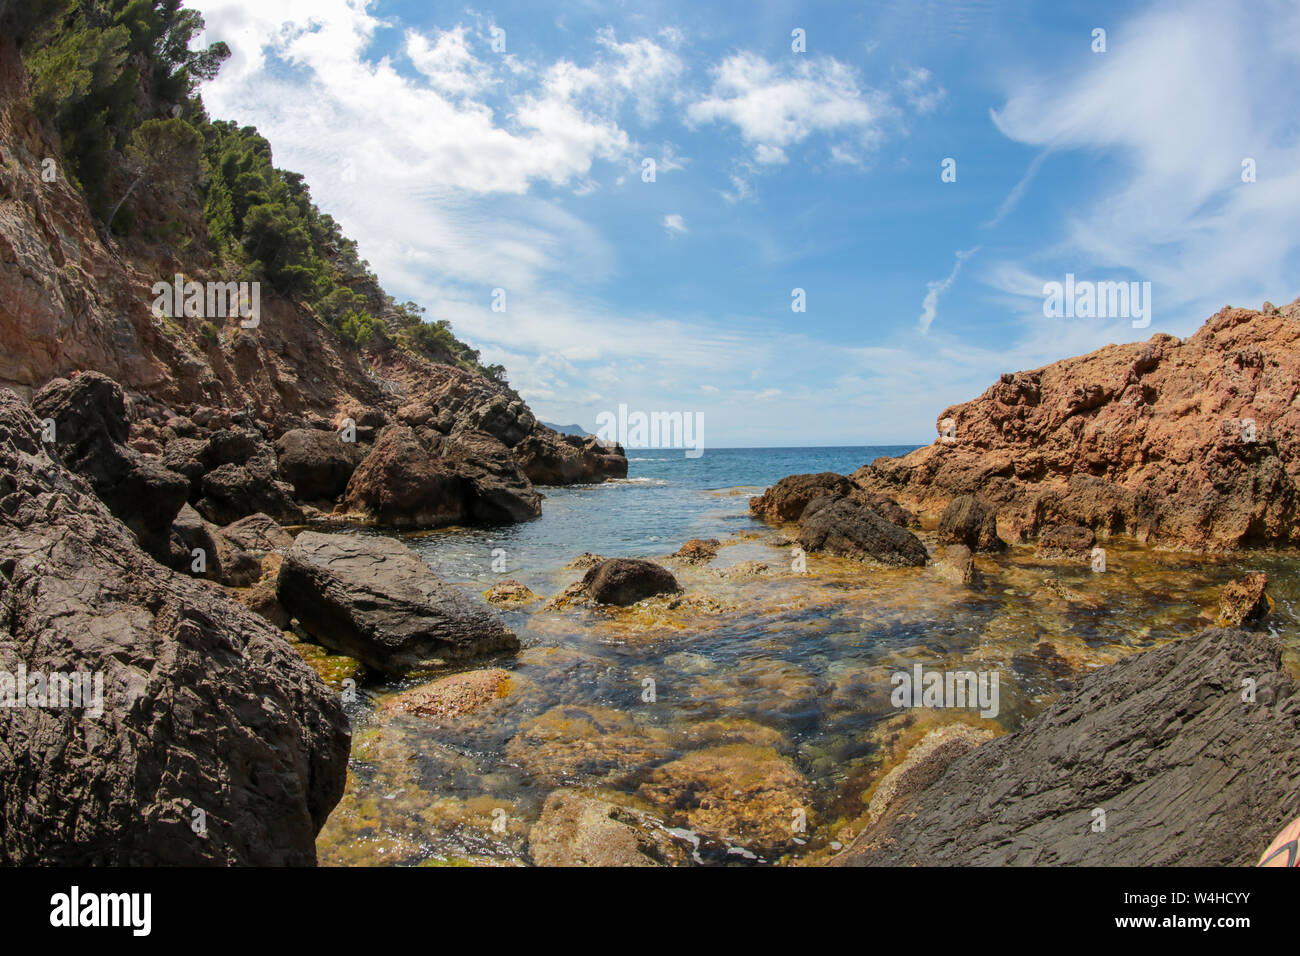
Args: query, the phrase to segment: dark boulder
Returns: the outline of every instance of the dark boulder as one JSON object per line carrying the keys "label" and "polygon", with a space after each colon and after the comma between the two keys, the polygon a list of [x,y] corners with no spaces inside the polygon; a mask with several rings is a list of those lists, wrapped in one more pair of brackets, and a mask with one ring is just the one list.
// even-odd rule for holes
{"label": "dark boulder", "polygon": [[292,545],[293,537],[267,514],[257,513],[243,518],[219,530],[221,534],[234,546],[246,551],[262,554],[285,549]]}
{"label": "dark boulder", "polygon": [[894,567],[925,566],[929,557],[923,543],[911,532],[888,521],[856,499],[823,497],[810,502],[802,513],[798,543],[806,552],[821,552],[863,561],[871,561]]}
{"label": "dark boulder", "polygon": [[528,478],[533,484],[558,486],[602,482],[609,479],[626,478],[628,471],[628,463],[623,448],[616,444],[606,445],[593,436],[582,436],[562,434],[540,424],[512,450]]}
{"label": "dark boulder", "polygon": [[284,433],[275,443],[279,477],[293,486],[297,497],[304,501],[327,500],[332,501],[342,495],[361,457],[361,452],[355,442],[345,442],[339,433],[308,429],[294,429]]}
{"label": "dark boulder", "polygon": [[126,444],[130,433],[124,394],[117,383],[98,372],[85,372],[73,380],[54,379],[37,392],[32,400],[32,408],[38,418],[54,422],[54,447],[63,465],[84,477],[109,510],[135,533],[141,545],[159,561],[171,561],[170,526],[189,495],[189,480]]}
{"label": "dark boulder", "polygon": [[204,474],[200,484],[201,496],[194,507],[209,520],[218,525],[228,525],[244,517],[261,512],[284,524],[301,524],[305,517],[300,506],[293,499],[293,487],[277,479],[273,457],[254,456],[245,464],[225,463]]}
{"label": "dark boulder", "polygon": [[379,671],[391,674],[433,669],[488,655],[519,650],[519,641],[486,606],[458,588],[440,580],[414,551],[387,537],[302,532],[280,567],[277,589],[280,602],[319,643]]}
{"label": "dark boulder", "polygon": [[626,606],[651,596],[663,593],[672,593],[680,590],[676,580],[669,571],[651,561],[636,559],[615,558],[602,561],[589,569],[582,582],[588,596],[598,603]]}
{"label": "dark boulder", "polygon": [[800,519],[807,505],[817,498],[848,496],[855,488],[846,476],[831,472],[792,475],[781,479],[761,495],[750,500],[750,513],[756,517],[773,522],[794,522]]}
{"label": "dark boulder", "polygon": [[167,570],[150,559],[108,509],[40,446],[38,421],[10,391],[0,391],[0,672],[31,675],[76,672],[94,676],[79,706],[0,706],[0,860],[11,865],[310,865],[315,863],[315,837],[344,791],[350,734],[339,699],[272,627],[210,585]]}
{"label": "dark boulder", "polygon": [[998,537],[996,520],[997,515],[994,509],[973,495],[963,495],[955,498],[948,504],[941,515],[936,535],[941,544],[961,543],[975,552],[993,552],[1003,550],[1007,545]]}
{"label": "dark boulder", "polygon": [[1092,530],[1078,525],[1067,524],[1053,527],[1040,535],[1036,551],[1037,556],[1045,558],[1087,558],[1096,543],[1096,536]]}
{"label": "dark boulder", "polygon": [[509,448],[489,433],[470,430],[446,437],[429,428],[390,426],[381,433],[370,452],[356,469],[348,483],[344,503],[349,510],[391,527],[438,527],[461,523],[504,524],[533,519],[541,514],[540,497],[520,470]]}
{"label": "dark boulder", "polygon": [[464,479],[451,462],[431,453],[428,444],[409,426],[390,426],[381,433],[369,453],[352,474],[346,489],[345,504],[349,511],[365,515],[380,524],[391,527],[439,527],[462,523],[468,518],[467,500],[468,494]]}

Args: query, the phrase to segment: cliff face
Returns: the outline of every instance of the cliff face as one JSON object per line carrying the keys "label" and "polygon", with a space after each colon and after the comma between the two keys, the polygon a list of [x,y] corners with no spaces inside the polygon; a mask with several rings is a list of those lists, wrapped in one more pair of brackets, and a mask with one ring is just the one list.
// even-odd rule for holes
{"label": "cliff face", "polygon": [[897,459],[878,459],[851,476],[861,488],[890,496],[922,513],[935,515],[956,496],[974,493],[996,507],[1000,533],[1009,540],[1026,541],[1060,524],[1082,525],[1100,534],[1131,533],[1153,546],[1208,551],[1293,544],[1300,535],[1297,488],[1300,464],[1300,302],[1277,309],[1224,308],[1186,341],[1160,334],[1143,343],[1115,345],[1031,371],[1007,374],[977,399],[948,408],[938,417],[940,436],[932,445]]}
{"label": "cliff face", "polygon": [[[436,363],[389,343],[361,350],[345,344],[304,305],[263,291],[257,328],[243,328],[237,314],[225,319],[154,315],[153,284],[182,275],[188,280],[225,282],[235,278],[216,267],[209,252],[201,201],[194,183],[175,186],[165,195],[146,194],[132,237],[107,239],[77,186],[65,175],[58,140],[34,115],[19,54],[8,41],[0,40],[0,343],[0,387],[10,387],[28,402],[46,382],[88,370],[100,371],[124,387],[134,438],[143,438],[146,452],[162,448],[173,435],[159,432],[175,416],[206,415],[205,409],[245,412],[273,438],[300,427],[336,428],[346,417],[359,421],[369,412],[378,423],[397,420],[400,408],[421,408],[437,419],[440,432],[476,429],[504,436],[510,449],[528,437],[529,454],[519,456],[519,467],[540,482],[591,481],[625,472],[626,463],[587,456],[537,421],[514,390],[470,369]],[[353,290],[365,296],[378,315],[387,299],[372,278],[362,276]],[[559,468],[530,465],[533,460],[578,460],[578,467]]]}

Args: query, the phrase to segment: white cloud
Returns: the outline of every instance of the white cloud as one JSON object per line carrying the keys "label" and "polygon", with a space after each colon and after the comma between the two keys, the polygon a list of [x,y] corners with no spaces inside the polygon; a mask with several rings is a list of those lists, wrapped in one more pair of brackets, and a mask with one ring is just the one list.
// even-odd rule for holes
{"label": "white cloud", "polygon": [[712,87],[709,95],[688,105],[686,117],[693,126],[720,121],[736,126],[743,140],[754,147],[756,163],[783,162],[785,148],[801,143],[816,133],[854,131],[861,134],[864,142],[871,142],[873,131],[891,111],[886,96],[861,86],[854,69],[830,57],[800,57],[779,66],[750,51],[730,56],[712,70]]}
{"label": "white cloud", "polygon": [[948,276],[941,280],[929,282],[927,286],[927,292],[924,298],[918,324],[921,333],[927,333],[936,316],[939,297],[950,287],[957,277],[965,261],[979,251],[978,247],[963,251],[959,250],[955,254],[955,261],[952,269]]}
{"label": "white cloud", "polygon": [[[1056,153],[1085,152],[1111,175],[1080,181],[1077,201],[1057,241],[1043,244],[1056,259],[1052,271],[1095,275],[1104,270],[1121,271],[1154,283],[1157,307],[1152,330],[1196,324],[1216,304],[1294,293],[1294,268],[1300,248],[1300,149],[1295,132],[1300,116],[1295,99],[1277,94],[1291,85],[1300,63],[1300,12],[1291,4],[1260,2],[1247,17],[1237,7],[1204,1],[1195,3],[1163,3],[1110,29],[1109,53],[1081,52],[1077,62],[1065,62],[1042,75],[1014,81],[1004,107],[992,114],[997,127],[1010,139]],[[1258,183],[1241,182],[1241,164],[1248,156],[1258,163]],[[1022,189],[1007,198],[1013,206]]]}
{"label": "white cloud", "polygon": [[935,111],[946,97],[947,92],[934,78],[930,71],[922,67],[910,69],[899,83],[900,89],[906,101],[916,113],[923,115]]}
{"label": "white cloud", "polygon": [[663,220],[663,225],[670,235],[675,235],[684,234],[688,231],[682,215],[673,213],[665,216]]}
{"label": "white cloud", "polygon": [[407,31],[405,52],[420,73],[424,75],[434,89],[450,94],[477,94],[492,82],[490,65],[476,59],[469,49],[466,27],[459,25],[453,29],[437,33],[434,42],[430,43],[429,38],[415,31]]}

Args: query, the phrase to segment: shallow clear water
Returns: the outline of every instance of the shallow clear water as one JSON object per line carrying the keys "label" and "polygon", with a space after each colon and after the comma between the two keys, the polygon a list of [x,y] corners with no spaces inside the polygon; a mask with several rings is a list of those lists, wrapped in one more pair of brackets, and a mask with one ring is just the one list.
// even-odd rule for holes
{"label": "shallow clear water", "polygon": [[[542,519],[508,529],[443,531],[405,537],[442,577],[478,591],[511,577],[548,599],[583,574],[564,567],[581,552],[664,559],[691,537],[718,537],[724,544],[714,562],[695,567],[667,560],[687,598],[634,608],[543,610],[543,602],[500,613],[524,644],[520,655],[486,664],[511,671],[509,694],[475,713],[440,722],[384,709],[385,698],[416,683],[371,686],[352,712],[354,743],[348,790],[317,841],[323,864],[424,864],[528,861],[528,832],[549,792],[568,785],[597,790],[702,837],[702,861],[746,863],[816,859],[852,837],[865,814],[864,796],[905,746],[938,724],[958,719],[998,730],[1012,730],[1090,669],[1210,624],[1222,584],[1248,570],[1266,570],[1276,606],[1272,620],[1294,667],[1300,642],[1296,554],[1271,552],[1230,559],[1151,552],[1123,539],[1106,540],[1108,573],[1095,575],[1085,563],[1036,560],[1031,547],[977,560],[985,583],[975,590],[946,582],[934,569],[882,570],[812,554],[805,574],[794,574],[783,532],[748,517],[748,497],[787,474],[829,470],[847,474],[881,454],[903,454],[908,448],[711,450],[693,461],[676,452],[633,452],[627,481],[546,491]],[[999,674],[999,709],[991,721],[970,710],[898,709],[890,701],[891,675],[919,663],[927,669],[969,669]]]}

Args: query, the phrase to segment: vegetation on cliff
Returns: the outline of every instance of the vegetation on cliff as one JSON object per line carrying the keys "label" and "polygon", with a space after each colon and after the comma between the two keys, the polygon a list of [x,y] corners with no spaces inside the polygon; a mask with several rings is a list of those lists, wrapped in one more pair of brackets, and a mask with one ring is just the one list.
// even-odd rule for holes
{"label": "vegetation on cliff", "polygon": [[265,283],[268,291],[307,306],[343,340],[356,348],[398,346],[434,361],[479,371],[497,381],[504,381],[504,367],[480,364],[478,352],[456,338],[445,319],[426,324],[416,303],[398,304],[384,292],[334,218],[317,209],[303,176],[274,166],[270,143],[252,127],[209,118],[197,87],[216,75],[231,50],[221,41],[195,51],[190,45],[204,27],[203,17],[177,0],[30,0],[0,14],[0,33],[14,38],[28,73],[35,111],[59,135],[68,177],[83,193],[106,234],[147,236],[138,204],[150,203],[156,209],[195,199],[202,204],[203,234],[193,237],[231,277]]}

